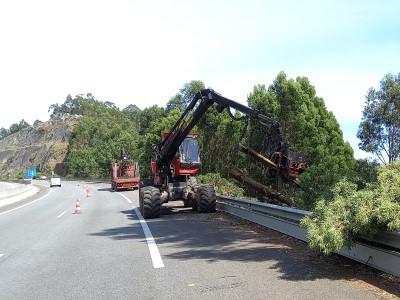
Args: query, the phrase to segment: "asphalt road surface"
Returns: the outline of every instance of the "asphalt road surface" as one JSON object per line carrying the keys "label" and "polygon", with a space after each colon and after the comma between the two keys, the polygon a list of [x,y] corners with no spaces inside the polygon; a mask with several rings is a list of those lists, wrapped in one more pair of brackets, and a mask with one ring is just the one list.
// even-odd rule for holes
{"label": "asphalt road surface", "polygon": [[307,249],[306,245],[278,233],[252,225],[219,212],[212,214],[199,214],[183,207],[181,201],[163,205],[161,218],[143,221],[138,209],[138,191],[112,192],[109,184],[88,182],[62,181],[62,187],[48,188],[48,181],[35,181],[34,185],[42,186],[39,195],[0,209],[0,299],[212,299],[364,299],[397,299],[400,295],[400,280],[339,257],[326,258]]}

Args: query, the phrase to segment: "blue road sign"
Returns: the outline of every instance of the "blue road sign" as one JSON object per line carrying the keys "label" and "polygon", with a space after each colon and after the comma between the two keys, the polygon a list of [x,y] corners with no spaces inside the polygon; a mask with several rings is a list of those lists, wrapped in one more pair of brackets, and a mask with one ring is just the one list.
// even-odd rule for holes
{"label": "blue road sign", "polygon": [[36,176],[36,169],[29,169],[27,174],[32,177],[35,176]]}

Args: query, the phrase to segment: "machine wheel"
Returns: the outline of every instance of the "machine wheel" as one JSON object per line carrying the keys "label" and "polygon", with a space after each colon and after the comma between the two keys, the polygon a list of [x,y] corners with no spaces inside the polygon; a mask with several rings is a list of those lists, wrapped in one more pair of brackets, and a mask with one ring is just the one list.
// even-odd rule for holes
{"label": "machine wheel", "polygon": [[189,176],[188,181],[188,186],[191,187],[195,187],[193,186],[197,185],[197,178],[194,176]]}
{"label": "machine wheel", "polygon": [[198,205],[196,200],[195,200],[193,201],[192,202],[192,210],[194,211],[198,211]]}
{"label": "machine wheel", "polygon": [[187,182],[187,198],[188,199],[184,200],[184,207],[192,207],[193,210],[197,211],[196,201],[195,196],[195,191],[197,187],[197,180],[195,176],[189,176]]}
{"label": "machine wheel", "polygon": [[216,208],[216,197],[214,187],[211,185],[200,185],[198,188],[196,197],[197,203],[196,202],[197,210],[201,213],[210,213],[215,212]]}
{"label": "machine wheel", "polygon": [[151,180],[146,178],[139,181],[139,185],[138,189],[139,193],[139,205],[140,211],[143,215],[143,198],[142,191],[144,187],[151,186]]}
{"label": "machine wheel", "polygon": [[161,205],[160,192],[158,188],[151,186],[146,186],[142,188],[141,188],[139,192],[139,196],[140,208],[142,214],[145,219],[156,218],[160,217],[161,209]]}

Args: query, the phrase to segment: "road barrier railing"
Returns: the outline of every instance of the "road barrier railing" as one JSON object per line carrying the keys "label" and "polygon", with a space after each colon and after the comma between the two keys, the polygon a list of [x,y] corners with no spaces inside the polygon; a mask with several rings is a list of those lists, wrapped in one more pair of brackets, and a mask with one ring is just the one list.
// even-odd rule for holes
{"label": "road barrier railing", "polygon": [[[307,233],[305,228],[300,227],[300,220],[312,212],[249,200],[239,198],[217,195],[217,209],[257,224],[261,225],[303,241],[308,242]],[[400,232],[388,232],[384,231],[379,233],[371,240],[360,237],[351,249],[343,248],[338,254],[396,276],[400,276]]]}

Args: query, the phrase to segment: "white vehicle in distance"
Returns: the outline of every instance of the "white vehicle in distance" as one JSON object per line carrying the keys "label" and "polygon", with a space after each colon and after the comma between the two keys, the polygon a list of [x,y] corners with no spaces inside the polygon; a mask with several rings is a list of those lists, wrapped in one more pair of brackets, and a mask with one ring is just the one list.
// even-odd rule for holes
{"label": "white vehicle in distance", "polygon": [[53,175],[50,180],[50,187],[57,186],[61,187],[61,182],[60,177],[59,177],[55,175]]}

